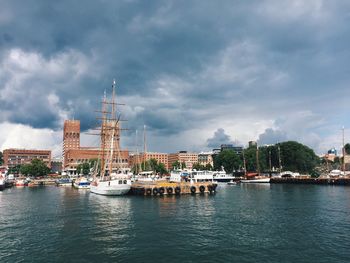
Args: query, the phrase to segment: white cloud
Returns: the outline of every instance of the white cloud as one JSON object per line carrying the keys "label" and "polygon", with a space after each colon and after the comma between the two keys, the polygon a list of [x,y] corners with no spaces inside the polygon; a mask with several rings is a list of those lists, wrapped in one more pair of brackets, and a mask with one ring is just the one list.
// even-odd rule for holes
{"label": "white cloud", "polygon": [[62,131],[54,131],[50,129],[36,129],[26,125],[4,122],[0,124],[0,140],[1,150],[12,148],[39,149],[48,150],[52,150],[52,157],[61,157],[62,147]]}

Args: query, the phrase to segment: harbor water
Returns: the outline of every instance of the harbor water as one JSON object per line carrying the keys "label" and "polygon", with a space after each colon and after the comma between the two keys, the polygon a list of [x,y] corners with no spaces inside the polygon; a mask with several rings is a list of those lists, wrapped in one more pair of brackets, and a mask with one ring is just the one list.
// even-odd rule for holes
{"label": "harbor water", "polygon": [[189,195],[166,197],[146,197],[136,196],[108,197],[91,194],[89,191],[55,187],[18,188],[6,189],[0,193],[0,262],[198,262],[350,262],[350,187],[336,186],[302,185],[242,185],[233,186],[219,185],[216,195]]}

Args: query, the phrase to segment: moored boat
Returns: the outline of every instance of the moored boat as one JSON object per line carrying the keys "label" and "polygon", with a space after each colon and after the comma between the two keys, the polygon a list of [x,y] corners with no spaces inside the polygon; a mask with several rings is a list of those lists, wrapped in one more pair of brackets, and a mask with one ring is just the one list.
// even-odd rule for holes
{"label": "moored boat", "polygon": [[90,186],[90,192],[101,195],[115,196],[119,195],[123,195],[127,194],[130,190],[131,186],[131,181],[130,179],[126,179],[120,178],[121,179],[103,180],[97,179],[92,182]]}
{"label": "moored boat", "polygon": [[257,177],[246,179],[241,180],[240,182],[243,183],[270,183],[270,177],[261,176],[257,176]]}
{"label": "moored boat", "polygon": [[57,179],[55,182],[57,186],[72,186],[72,179],[68,178],[59,178],[61,179]]}
{"label": "moored boat", "polygon": [[5,188],[5,178],[4,177],[0,177],[0,191],[4,190]]}
{"label": "moored boat", "polygon": [[231,174],[227,174],[224,170],[220,171],[216,171],[213,173],[213,177],[214,181],[219,182],[229,182],[236,178]]}
{"label": "moored boat", "polygon": [[18,179],[17,181],[16,179],[15,186],[18,187],[23,187],[27,185],[27,182],[23,179]]}
{"label": "moored boat", "polygon": [[[120,117],[116,117],[117,113],[116,108],[117,104],[115,101],[115,88],[116,84],[113,80],[112,101],[107,103],[106,96],[103,97],[102,110],[101,136],[101,151],[99,159],[94,168],[93,176],[93,180],[90,187],[90,192],[95,194],[113,196],[123,195],[129,192],[131,188],[131,180],[129,175],[124,173],[123,169],[120,165],[121,161],[120,156],[120,148],[119,144],[120,138]],[[107,105],[111,105],[110,115],[107,116]]]}
{"label": "moored boat", "polygon": [[77,179],[73,182],[73,187],[77,188],[78,189],[90,189],[90,181],[88,181],[86,177],[81,177]]}

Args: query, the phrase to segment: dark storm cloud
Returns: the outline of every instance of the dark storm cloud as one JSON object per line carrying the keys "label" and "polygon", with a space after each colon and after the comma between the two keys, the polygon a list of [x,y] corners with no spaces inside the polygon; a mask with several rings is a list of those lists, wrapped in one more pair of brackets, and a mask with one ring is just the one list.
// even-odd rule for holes
{"label": "dark storm cloud", "polygon": [[224,129],[223,128],[219,128],[214,134],[213,137],[208,139],[207,142],[207,147],[210,148],[217,148],[221,146],[223,144],[233,144],[234,142],[232,141],[230,136],[226,134]]}
{"label": "dark storm cloud", "polygon": [[260,134],[257,142],[258,142],[259,145],[263,145],[268,144],[268,145],[275,144],[281,142],[283,142],[287,140],[287,137],[285,132],[278,130],[276,130],[269,128],[265,130],[264,133]]}
{"label": "dark storm cloud", "polygon": [[[81,119],[83,130],[95,125],[94,111],[100,107],[99,103],[105,89],[110,90],[112,78],[117,78],[119,99],[128,99],[130,127],[134,129],[142,122],[159,135],[174,134],[197,127],[205,121],[211,122],[255,116],[256,120],[262,119],[274,121],[279,118],[286,118],[295,110],[315,112],[333,121],[330,111],[326,106],[329,92],[335,97],[340,111],[346,110],[346,96],[350,95],[350,91],[345,88],[350,79],[348,72],[350,53],[348,49],[350,37],[349,18],[350,4],[346,1],[281,1],[277,0],[255,1],[131,1],[48,1],[44,0],[18,1],[1,1],[0,16],[0,109],[3,113],[0,120],[26,124],[35,127],[60,128],[63,119],[74,116]],[[337,117],[344,122],[348,121],[345,114]],[[143,109],[135,111],[138,106]]]}

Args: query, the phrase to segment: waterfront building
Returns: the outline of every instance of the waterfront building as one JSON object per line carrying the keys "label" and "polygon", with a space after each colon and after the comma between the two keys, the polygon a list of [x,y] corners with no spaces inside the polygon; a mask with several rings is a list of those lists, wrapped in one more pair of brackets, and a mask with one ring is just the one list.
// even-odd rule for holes
{"label": "waterfront building", "polygon": [[212,151],[214,155],[216,155],[220,153],[221,151],[221,149],[219,148],[215,148],[217,149],[213,149]]}
{"label": "waterfront building", "polygon": [[255,141],[249,141],[248,144],[249,147],[257,147],[257,142]]}
{"label": "waterfront building", "polygon": [[345,154],[344,159],[345,165],[345,169],[346,171],[350,171],[350,155],[349,154]]}
{"label": "waterfront building", "polygon": [[63,165],[63,169],[67,167],[68,166],[67,157],[67,151],[72,150],[78,150],[80,147],[80,121],[78,120],[65,120],[64,124],[63,133],[63,148],[62,155]]}
{"label": "waterfront building", "polygon": [[177,161],[181,163],[185,163],[187,169],[192,169],[193,165],[193,164],[198,163],[198,154],[196,153],[192,153],[185,151],[180,151],[177,153],[173,153],[169,154],[168,161],[168,167],[171,168],[172,168],[172,164]]}
{"label": "waterfront building", "polygon": [[324,158],[328,160],[329,161],[335,162],[334,161],[337,156],[337,150],[335,148],[331,148],[333,149],[328,150],[326,155],[324,155]]}
{"label": "waterfront building", "polygon": [[237,155],[241,155],[243,151],[243,147],[241,146],[235,146],[232,144],[222,144],[220,148],[221,148],[221,152],[225,150],[230,150],[234,151]]}
{"label": "waterfront building", "polygon": [[3,152],[4,167],[5,166],[9,168],[13,168],[19,165],[31,163],[32,159],[39,159],[43,161],[50,169],[51,167],[51,151],[49,150],[45,150],[25,149],[5,149]]}
{"label": "waterfront building", "polygon": [[169,170],[168,154],[167,153],[151,152],[145,152],[147,153],[142,153],[130,155],[129,158],[129,163],[130,167],[134,167],[134,165],[140,165],[145,161],[152,159],[155,159],[158,163],[162,163],[164,164],[166,169]]}
{"label": "waterfront building", "polygon": [[201,165],[205,166],[209,164],[212,166],[214,165],[213,160],[213,154],[215,153],[211,152],[202,152],[198,154],[198,163]]}

